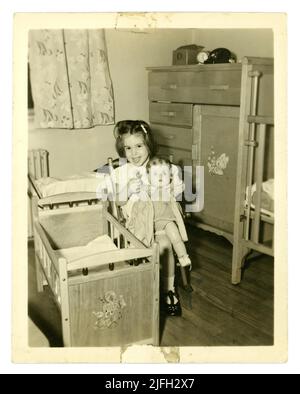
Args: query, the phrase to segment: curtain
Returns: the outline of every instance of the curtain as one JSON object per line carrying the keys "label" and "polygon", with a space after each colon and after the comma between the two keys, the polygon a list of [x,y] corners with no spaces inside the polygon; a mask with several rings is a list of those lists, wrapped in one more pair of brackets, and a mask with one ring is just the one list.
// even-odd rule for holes
{"label": "curtain", "polygon": [[64,128],[73,129],[90,128],[96,125],[106,125],[114,123],[114,107],[112,85],[109,73],[104,31],[98,30],[30,30],[29,35],[29,55],[30,77],[34,107],[36,127],[43,128]]}

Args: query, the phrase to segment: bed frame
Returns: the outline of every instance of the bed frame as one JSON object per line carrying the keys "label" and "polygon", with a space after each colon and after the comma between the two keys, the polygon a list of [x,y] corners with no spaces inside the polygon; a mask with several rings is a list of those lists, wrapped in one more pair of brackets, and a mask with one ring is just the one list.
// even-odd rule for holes
{"label": "bed frame", "polygon": [[[261,213],[262,184],[264,180],[265,164],[266,140],[274,123],[273,117],[255,116],[248,116],[245,123],[244,131],[244,137],[239,148],[238,163],[237,187],[235,217],[234,222],[233,248],[232,269],[232,283],[237,284],[241,282],[242,270],[246,259],[253,250],[274,257],[273,233],[268,241],[262,240],[262,225],[266,223],[274,230],[274,218]],[[254,182],[256,183],[256,195],[254,203],[255,208],[251,208],[251,193],[245,190],[249,190]],[[245,197],[247,194],[247,201],[245,205]]]}
{"label": "bed frame", "polygon": [[35,196],[41,197],[40,193],[35,183],[35,181],[41,178],[45,178],[49,176],[49,172],[48,151],[41,149],[33,149],[28,151],[28,169],[27,167],[28,185],[27,191],[28,197],[28,239],[33,240],[33,227],[32,204],[32,197]]}
{"label": "bed frame", "polygon": [[[137,343],[158,345],[159,339],[159,255],[157,243],[148,249],[122,226],[107,210],[107,204],[100,201],[83,200],[71,203],[49,198],[43,199],[33,196],[34,239],[38,289],[42,292],[46,280],[61,314],[62,333],[64,346],[120,346]],[[57,254],[55,250],[84,245],[98,236],[108,234],[116,246],[116,250],[95,254],[69,261]]]}
{"label": "bed frame", "polygon": [[[42,178],[48,177],[49,175],[49,164],[48,151],[43,149],[33,149],[28,152],[28,174],[29,180],[36,180]],[[31,187],[33,187],[32,183],[30,182]]]}

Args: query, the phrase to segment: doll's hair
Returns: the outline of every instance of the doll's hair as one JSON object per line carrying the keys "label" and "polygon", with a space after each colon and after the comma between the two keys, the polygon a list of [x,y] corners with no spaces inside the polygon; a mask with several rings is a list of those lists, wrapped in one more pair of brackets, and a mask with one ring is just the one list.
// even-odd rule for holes
{"label": "doll's hair", "polygon": [[171,172],[170,173],[172,176],[172,165],[170,161],[170,160],[160,157],[154,156],[156,157],[151,158],[148,162],[146,168],[148,173],[149,173],[152,166],[160,165],[164,165],[168,166]]}
{"label": "doll's hair", "polygon": [[135,135],[137,134],[142,136],[145,144],[148,150],[150,158],[154,156],[156,152],[157,148],[152,133],[150,126],[144,121],[140,120],[125,120],[117,122],[117,123],[114,129],[114,135],[116,139],[116,149],[118,153],[121,158],[125,158],[124,137],[127,135]]}

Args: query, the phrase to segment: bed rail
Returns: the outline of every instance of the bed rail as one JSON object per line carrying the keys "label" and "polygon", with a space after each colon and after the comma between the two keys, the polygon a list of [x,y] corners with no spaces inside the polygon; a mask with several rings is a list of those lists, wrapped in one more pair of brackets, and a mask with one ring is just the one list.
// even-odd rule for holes
{"label": "bed rail", "polygon": [[41,225],[35,220],[34,229],[35,255],[37,262],[36,267],[39,271],[38,284],[38,289],[40,292],[43,288],[43,278],[45,278],[54,296],[56,302],[59,307],[61,307],[61,292],[59,268],[59,260],[56,254],[54,253]]}
{"label": "bed rail", "polygon": [[49,154],[47,150],[43,149],[33,149],[28,151],[28,167],[27,171],[28,177],[28,203],[29,201],[28,208],[28,239],[32,238],[34,234],[33,225],[33,221],[31,201],[32,197],[36,194],[41,199],[41,194],[38,188],[35,183],[36,179],[44,178],[49,176]]}
{"label": "bed rail", "polygon": [[96,193],[90,192],[68,192],[70,193],[65,193],[42,198],[39,201],[39,207],[46,211],[47,210],[64,209],[62,208],[70,207],[70,208],[79,206],[80,205],[93,205],[99,203],[100,201]]}
{"label": "bed rail", "polygon": [[34,150],[29,150],[28,155],[28,173],[33,179],[37,179],[44,178],[49,176],[49,165],[48,158],[49,154],[47,150],[41,149],[32,149]]}
{"label": "bed rail", "polygon": [[[247,117],[248,131],[245,131],[244,145],[240,149],[240,160],[245,170],[240,173],[240,177],[237,178],[237,198],[238,210],[235,215],[234,239],[232,267],[232,283],[235,284],[239,283],[241,279],[241,269],[243,262],[251,249],[267,255],[274,256],[274,237],[272,237],[272,245],[270,246],[265,243],[260,242],[261,231],[263,222],[274,225],[274,218],[263,214],[262,211],[262,197],[264,177],[266,144],[266,137],[274,123],[273,117],[267,116],[259,116],[251,115]],[[255,198],[252,206],[252,197],[251,188],[255,182],[256,188]],[[254,109],[256,109],[256,104],[253,103]]]}
{"label": "bed rail", "polygon": [[[250,171],[248,187],[249,191],[253,183],[252,173],[255,177],[256,189],[256,194],[254,204],[254,208],[251,208],[251,193],[248,192],[247,201],[247,206],[245,214],[246,216],[246,224],[243,245],[252,249],[255,246],[266,254],[273,256],[274,252],[273,247],[268,247],[260,245],[259,240],[262,219],[261,208],[261,200],[264,169],[264,160],[265,150],[266,134],[269,126],[274,125],[273,117],[253,116],[248,116],[247,120],[250,125],[254,125],[253,131],[254,129],[253,140],[245,140],[245,145],[249,147],[255,146],[256,150],[254,155],[249,155],[249,163],[248,163]],[[250,223],[252,219],[252,225],[250,231]],[[253,215],[250,210],[255,210]]]}
{"label": "bed rail", "polygon": [[107,211],[104,211],[103,214],[106,219],[108,222],[108,234],[112,237],[110,238],[115,239],[117,240],[117,244],[120,245],[123,239],[125,249],[126,248],[128,248],[132,244],[141,249],[146,248],[144,244],[139,240],[130,232],[124,227],[120,227],[118,220],[112,215]]}

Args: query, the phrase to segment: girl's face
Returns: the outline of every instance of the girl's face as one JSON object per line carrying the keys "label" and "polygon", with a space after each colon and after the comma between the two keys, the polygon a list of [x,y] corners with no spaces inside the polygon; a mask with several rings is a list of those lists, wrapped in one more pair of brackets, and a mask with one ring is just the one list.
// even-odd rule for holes
{"label": "girl's face", "polygon": [[126,157],[129,162],[136,166],[142,166],[147,160],[149,158],[149,154],[147,146],[145,144],[143,136],[139,134],[135,134],[133,135],[125,135],[124,138],[124,148]]}

